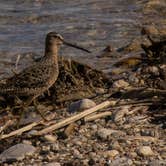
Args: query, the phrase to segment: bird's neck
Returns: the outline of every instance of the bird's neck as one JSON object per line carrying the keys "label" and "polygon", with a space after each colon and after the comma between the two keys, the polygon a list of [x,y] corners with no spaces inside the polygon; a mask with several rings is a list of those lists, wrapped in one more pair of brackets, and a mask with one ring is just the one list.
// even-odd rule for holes
{"label": "bird's neck", "polygon": [[46,43],[45,53],[45,57],[51,61],[51,62],[56,63],[57,63],[58,59],[58,53],[59,47],[57,45],[53,45],[49,44],[47,45]]}

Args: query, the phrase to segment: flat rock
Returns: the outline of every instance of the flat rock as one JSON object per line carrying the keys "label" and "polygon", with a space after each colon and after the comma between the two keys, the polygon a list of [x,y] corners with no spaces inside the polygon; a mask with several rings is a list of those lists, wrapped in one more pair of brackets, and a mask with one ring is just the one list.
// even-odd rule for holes
{"label": "flat rock", "polygon": [[76,112],[91,108],[97,105],[96,104],[94,101],[93,101],[89,99],[83,99],[72,103],[69,107],[69,112]]}
{"label": "flat rock", "polygon": [[36,150],[36,148],[35,147],[31,145],[25,144],[19,143],[21,144],[17,144],[9,148],[0,154],[0,163],[6,162],[10,162],[18,160],[21,160],[25,158],[25,155],[32,155]]}
{"label": "flat rock", "polygon": [[139,148],[137,152],[140,156],[145,156],[143,157],[149,156],[153,156],[154,154],[154,153],[151,148],[150,146],[143,146],[139,147]]}

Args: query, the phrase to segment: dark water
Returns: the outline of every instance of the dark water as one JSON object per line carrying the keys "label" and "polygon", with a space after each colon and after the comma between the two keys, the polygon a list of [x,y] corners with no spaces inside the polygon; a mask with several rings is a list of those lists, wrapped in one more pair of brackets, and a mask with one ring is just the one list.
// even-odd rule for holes
{"label": "dark water", "polygon": [[[140,29],[141,21],[144,17],[142,10],[147,0],[86,0],[82,1],[78,0],[73,0],[71,1],[65,0],[11,0],[13,1],[6,0],[0,0],[0,50],[1,54],[0,61],[1,63],[0,68],[3,69],[3,72],[8,70],[4,66],[13,64],[13,57],[23,53],[32,52],[43,55],[44,45],[44,38],[47,32],[52,31],[56,31],[64,36],[68,40],[81,45],[94,51],[94,55],[89,55],[89,60],[93,65],[94,56],[95,52],[100,50],[110,43],[116,48],[124,45],[132,39],[141,34],[140,33]],[[85,53],[70,48],[64,47],[61,51],[61,55],[77,57],[84,61]]]}

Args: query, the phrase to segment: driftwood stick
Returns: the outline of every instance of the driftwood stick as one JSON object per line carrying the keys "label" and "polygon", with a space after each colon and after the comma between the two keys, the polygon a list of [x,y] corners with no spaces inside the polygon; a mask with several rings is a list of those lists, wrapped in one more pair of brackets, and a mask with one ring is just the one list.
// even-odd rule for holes
{"label": "driftwood stick", "polygon": [[85,122],[93,121],[94,120],[108,116],[111,116],[112,114],[113,113],[109,111],[105,111],[107,112],[104,112],[93,115],[86,116],[84,119]]}
{"label": "driftwood stick", "polygon": [[41,122],[34,122],[26,126],[12,132],[8,134],[5,134],[0,136],[0,140],[4,139],[17,135],[21,135],[23,132],[28,131],[34,127],[35,126],[36,126]]}
{"label": "driftwood stick", "polygon": [[116,103],[116,101],[106,101],[92,108],[86,110],[71,117],[65,119],[61,121],[46,128],[41,130],[40,131],[35,134],[37,135],[42,135],[50,132],[63,127],[80,119],[81,119],[86,116],[101,109],[105,107],[112,106],[114,106]]}

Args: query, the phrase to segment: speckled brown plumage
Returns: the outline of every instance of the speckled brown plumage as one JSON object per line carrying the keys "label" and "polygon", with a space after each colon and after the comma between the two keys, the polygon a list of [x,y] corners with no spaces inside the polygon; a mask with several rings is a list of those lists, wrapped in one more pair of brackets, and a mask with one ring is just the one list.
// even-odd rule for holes
{"label": "speckled brown plumage", "polygon": [[0,84],[0,94],[5,95],[11,95],[19,97],[20,96],[25,96],[30,98],[28,105],[29,104],[30,104],[34,98],[38,97],[39,96],[44,92],[47,90],[54,84],[58,77],[59,72],[58,65],[58,51],[61,44],[64,44],[81,49],[88,52],[88,51],[84,49],[64,41],[64,40],[61,35],[60,35],[55,32],[49,32],[46,37],[45,50],[45,54],[43,58],[42,59],[31,66],[23,70],[21,73],[17,74],[10,78],[6,80],[6,84]]}
{"label": "speckled brown plumage", "polygon": [[63,42],[62,43],[63,38],[58,34],[54,32],[52,32],[47,34],[46,41],[45,56],[38,62],[37,62],[31,66],[23,70],[21,73],[17,74],[10,78],[6,80],[6,84],[0,85],[0,94],[10,95],[23,96],[36,96],[36,97],[40,95],[50,87],[56,80],[58,76],[58,62],[57,55],[59,47]]}

